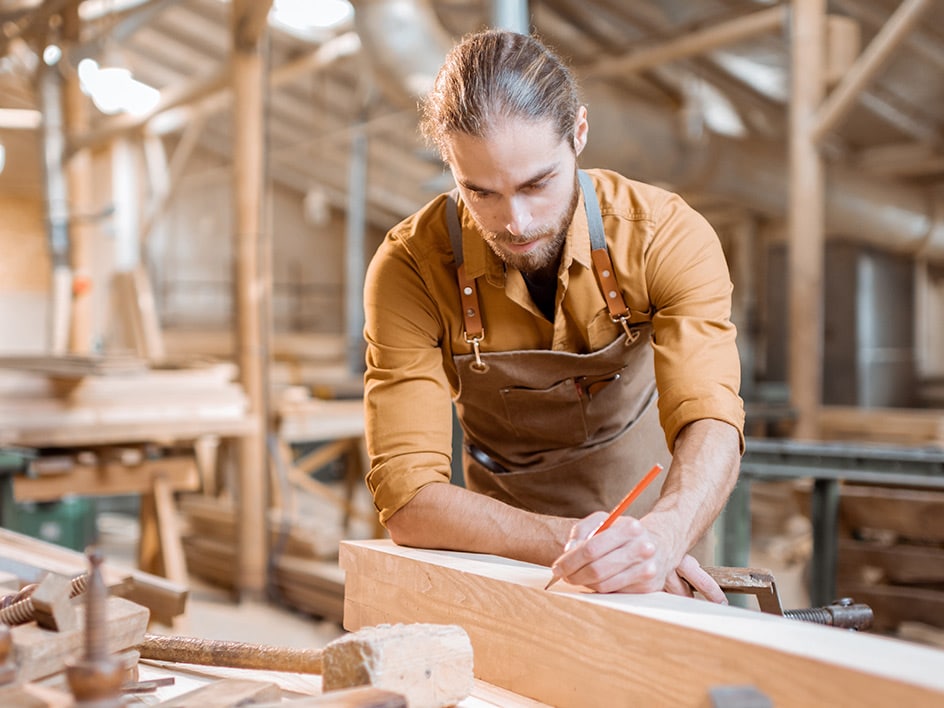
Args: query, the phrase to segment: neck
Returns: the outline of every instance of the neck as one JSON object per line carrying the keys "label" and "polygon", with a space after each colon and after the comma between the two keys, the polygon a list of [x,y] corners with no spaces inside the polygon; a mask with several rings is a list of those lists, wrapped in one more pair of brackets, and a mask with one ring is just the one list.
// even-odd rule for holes
{"label": "neck", "polygon": [[546,265],[538,269],[522,273],[526,280],[537,285],[548,285],[552,282],[556,282],[561,260],[561,253],[558,256]]}

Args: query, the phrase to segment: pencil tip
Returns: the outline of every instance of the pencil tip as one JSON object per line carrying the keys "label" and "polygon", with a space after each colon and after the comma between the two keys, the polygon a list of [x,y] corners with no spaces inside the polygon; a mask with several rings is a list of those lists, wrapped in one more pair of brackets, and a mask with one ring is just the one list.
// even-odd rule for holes
{"label": "pencil tip", "polygon": [[545,585],[544,589],[547,590],[551,588],[559,579],[557,576],[555,576],[551,578],[551,580]]}

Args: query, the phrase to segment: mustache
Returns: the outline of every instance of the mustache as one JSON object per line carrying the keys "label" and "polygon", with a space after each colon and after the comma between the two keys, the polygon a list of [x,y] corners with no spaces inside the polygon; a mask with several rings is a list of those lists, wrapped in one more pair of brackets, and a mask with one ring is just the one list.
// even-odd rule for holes
{"label": "mustache", "polygon": [[523,234],[514,235],[507,231],[497,232],[491,232],[489,235],[491,240],[495,242],[513,245],[520,245],[528,243],[548,235],[549,231],[545,228],[540,230],[531,231]]}

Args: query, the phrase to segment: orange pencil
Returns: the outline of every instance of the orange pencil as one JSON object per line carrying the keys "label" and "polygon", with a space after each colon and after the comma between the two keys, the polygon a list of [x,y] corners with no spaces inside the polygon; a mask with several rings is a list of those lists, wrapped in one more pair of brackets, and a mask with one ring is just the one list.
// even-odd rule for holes
{"label": "orange pencil", "polygon": [[[663,466],[657,462],[649,471],[629,492],[610,513],[604,521],[588,536],[587,540],[601,533],[610,527],[628,508],[649,485],[662,470]],[[545,587],[545,591],[554,585],[560,579],[558,576],[554,576]]]}

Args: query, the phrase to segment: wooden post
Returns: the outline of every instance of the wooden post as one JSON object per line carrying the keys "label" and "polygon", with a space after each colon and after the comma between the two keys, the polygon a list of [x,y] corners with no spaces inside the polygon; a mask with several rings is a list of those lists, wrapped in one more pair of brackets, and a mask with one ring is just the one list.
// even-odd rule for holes
{"label": "wooden post", "polygon": [[789,143],[788,257],[789,350],[788,377],[791,398],[796,414],[795,437],[815,437],[817,412],[821,401],[823,332],[824,205],[824,168],[812,136],[816,113],[824,94],[825,0],[792,0],[793,20],[790,26],[791,80]]}
{"label": "wooden post", "polygon": [[[92,352],[94,335],[92,306],[93,300],[91,289],[94,283],[92,276],[94,267],[92,226],[87,221],[93,199],[92,161],[89,150],[82,150],[70,156],[66,166],[66,175],[71,205],[69,229],[71,246],[70,255],[73,274],[72,289],[71,320],[68,350],[73,353],[86,354]],[[66,132],[69,136],[86,132],[88,128],[88,100],[81,90],[77,73],[71,72],[66,76],[64,90],[64,108]],[[80,23],[78,15],[78,3],[67,5],[63,13],[63,36],[67,42],[79,41]]]}
{"label": "wooden post", "polygon": [[269,319],[267,315],[271,285],[271,260],[267,251],[271,246],[262,234],[262,207],[264,164],[263,86],[265,79],[260,39],[265,30],[270,1],[234,0],[232,8],[233,38],[232,71],[234,97],[233,116],[233,153],[235,228],[235,303],[237,326],[237,359],[240,369],[240,381],[248,398],[253,431],[239,440],[239,460],[237,497],[239,522],[236,589],[248,597],[262,598],[266,585],[267,540],[265,530],[265,516],[267,508],[267,460],[265,442],[267,416]]}

